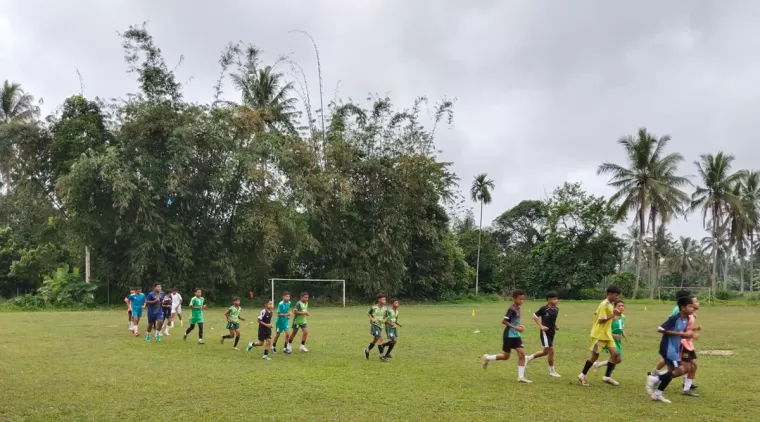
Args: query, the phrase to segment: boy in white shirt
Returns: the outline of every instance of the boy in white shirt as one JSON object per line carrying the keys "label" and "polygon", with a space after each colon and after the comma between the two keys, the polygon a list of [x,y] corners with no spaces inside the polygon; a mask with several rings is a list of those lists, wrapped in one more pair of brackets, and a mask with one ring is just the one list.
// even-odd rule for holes
{"label": "boy in white shirt", "polygon": [[171,293],[172,301],[172,308],[171,327],[174,327],[174,318],[175,314],[179,319],[181,328],[184,325],[182,320],[181,311],[182,298],[179,293],[177,288],[173,288]]}

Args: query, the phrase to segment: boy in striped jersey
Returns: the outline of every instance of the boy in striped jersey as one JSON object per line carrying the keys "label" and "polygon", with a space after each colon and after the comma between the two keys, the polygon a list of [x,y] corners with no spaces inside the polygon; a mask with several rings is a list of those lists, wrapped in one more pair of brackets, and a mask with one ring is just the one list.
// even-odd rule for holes
{"label": "boy in striped jersey", "polygon": [[391,301],[391,308],[386,310],[386,324],[385,328],[388,341],[382,346],[386,349],[384,357],[388,359],[392,358],[391,353],[397,342],[398,334],[396,327],[403,327],[398,321],[398,309],[400,305],[399,300],[394,297]]}

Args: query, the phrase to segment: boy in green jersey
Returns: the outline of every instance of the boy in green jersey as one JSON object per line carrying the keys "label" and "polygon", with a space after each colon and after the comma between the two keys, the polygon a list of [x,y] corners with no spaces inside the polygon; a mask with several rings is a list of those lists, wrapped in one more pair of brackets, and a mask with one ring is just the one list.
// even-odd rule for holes
{"label": "boy in green jersey", "polygon": [[234,297],[232,306],[227,309],[224,315],[227,321],[227,329],[229,330],[229,334],[221,336],[220,342],[223,344],[225,339],[229,339],[234,338],[235,340],[233,348],[235,350],[239,350],[237,347],[240,337],[240,320],[245,321],[245,318],[240,316],[241,309],[240,304],[240,297]]}
{"label": "boy in green jersey", "polygon": [[387,308],[385,307],[386,297],[383,293],[376,295],[376,304],[369,309],[368,314],[370,325],[370,333],[373,338],[368,347],[364,351],[366,360],[369,360],[370,352],[378,342],[381,342],[378,348],[380,355],[380,359],[384,361],[387,360],[383,354],[384,346],[382,343],[382,332],[386,318]]}
{"label": "boy in green jersey", "polygon": [[308,311],[308,306],[309,296],[308,292],[302,292],[300,296],[301,300],[296,305],[294,313],[295,315],[293,322],[293,329],[286,346],[287,350],[286,353],[290,353],[292,343],[294,340],[300,328],[302,331],[301,343],[299,351],[306,352],[310,351],[306,347],[306,343],[308,336],[308,328],[307,317],[311,315]]}
{"label": "boy in green jersey", "polygon": [[289,353],[291,352],[287,345],[289,336],[288,332],[290,323],[289,318],[291,315],[290,308],[291,304],[290,297],[290,293],[286,291],[283,293],[282,298],[277,307],[277,315],[275,327],[276,334],[275,335],[272,346],[272,352],[277,354],[276,347],[281,333],[284,333],[285,341],[286,346],[284,352]]}
{"label": "boy in green jersey", "polygon": [[391,308],[386,310],[386,333],[388,341],[382,346],[386,349],[385,354],[385,358],[388,359],[392,358],[391,353],[397,342],[398,334],[396,327],[403,327],[398,321],[398,309],[400,305],[399,300],[394,297],[391,301]]}
{"label": "boy in green jersey", "polygon": [[[603,367],[607,367],[607,371],[603,380],[606,383],[613,385],[619,385],[618,382],[611,378],[612,371],[608,369],[611,362],[615,366],[619,365],[622,361],[622,339],[627,339],[624,329],[625,329],[625,320],[626,318],[624,314],[625,308],[625,303],[619,299],[614,302],[615,311],[619,316],[618,320],[612,321],[611,330],[617,353],[617,357],[614,362],[612,360],[595,362],[593,366],[595,373],[598,373],[599,368]],[[609,351],[605,350],[609,355]]]}
{"label": "boy in green jersey", "polygon": [[196,288],[194,292],[194,297],[191,299],[190,304],[191,311],[190,326],[186,331],[184,338],[185,341],[190,332],[192,332],[196,324],[198,325],[199,344],[204,344],[203,337],[203,330],[204,324],[203,311],[206,307],[204,297],[203,299],[201,289]]}

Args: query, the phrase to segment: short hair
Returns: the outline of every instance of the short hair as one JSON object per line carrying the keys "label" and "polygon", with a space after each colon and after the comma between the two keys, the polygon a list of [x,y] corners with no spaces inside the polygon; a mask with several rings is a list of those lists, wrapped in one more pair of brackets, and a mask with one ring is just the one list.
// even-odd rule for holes
{"label": "short hair", "polygon": [[546,295],[546,299],[558,298],[558,295],[556,291],[548,291]]}
{"label": "short hair", "polygon": [[288,291],[286,291],[282,293],[282,296],[289,296],[290,294],[290,292]]}
{"label": "short hair", "polygon": [[687,290],[681,289],[676,292],[675,295],[676,300],[677,300],[682,297],[688,297],[692,294]]}
{"label": "short hair", "polygon": [[159,282],[154,282],[153,284],[153,288],[154,288],[157,286],[162,284]]}
{"label": "short hair", "polygon": [[376,300],[380,300],[381,298],[385,298],[386,296],[385,294],[381,293],[380,293],[376,295]]}
{"label": "short hair", "polygon": [[195,288],[193,291],[193,292],[202,291],[202,289],[200,288]]}
{"label": "short hair", "polygon": [[692,304],[693,303],[693,299],[688,296],[684,296],[686,297],[682,297],[678,298],[677,303],[679,309]]}
{"label": "short hair", "polygon": [[520,296],[525,296],[525,292],[524,291],[520,289],[517,289],[512,292],[512,298],[516,298]]}
{"label": "short hair", "polygon": [[392,298],[390,301],[391,304],[395,302],[397,302],[400,300],[397,298]]}
{"label": "short hair", "polygon": [[174,287],[176,288],[172,288],[171,291],[174,292],[178,292],[178,288]]}
{"label": "short hair", "polygon": [[232,298],[232,300],[233,302],[241,300],[240,299],[240,297],[236,296]]}
{"label": "short hair", "polygon": [[618,294],[622,293],[620,288],[618,286],[614,285],[609,285],[606,290],[606,293],[609,294]]}
{"label": "short hair", "polygon": [[622,299],[618,299],[613,302],[613,306],[616,306],[621,303],[625,304],[625,303]]}
{"label": "short hair", "polygon": [[305,292],[301,292],[300,297],[308,296],[309,294],[310,293],[303,291]]}
{"label": "short hair", "polygon": [[135,291],[139,288],[135,287],[130,287],[129,290],[131,291]]}
{"label": "short hair", "polygon": [[264,305],[265,305],[272,302],[271,298],[266,298],[268,299],[265,299]]}

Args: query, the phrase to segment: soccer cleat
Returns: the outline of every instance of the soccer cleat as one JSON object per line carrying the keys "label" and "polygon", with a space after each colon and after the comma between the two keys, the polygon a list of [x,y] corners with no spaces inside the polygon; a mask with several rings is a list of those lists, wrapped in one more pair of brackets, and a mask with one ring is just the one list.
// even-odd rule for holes
{"label": "soccer cleat", "polygon": [[550,370],[549,375],[553,377],[559,378],[562,376],[555,371],[551,371]]}
{"label": "soccer cleat", "polygon": [[653,401],[657,401],[665,403],[671,403],[673,402],[665,398],[660,394],[653,394],[652,393],[651,398]]}
{"label": "soccer cleat", "polygon": [[385,356],[387,359],[391,359],[392,357],[390,353],[386,353]]}
{"label": "soccer cleat", "polygon": [[284,353],[289,355],[290,354],[292,353],[292,350],[288,348],[284,350]]}
{"label": "soccer cleat", "polygon": [[581,385],[585,387],[589,387],[589,383],[586,377],[582,374],[581,373],[578,377],[578,380]]}
{"label": "soccer cleat", "polygon": [[272,353],[277,353],[276,347],[274,345],[272,348]]}
{"label": "soccer cleat", "polygon": [[156,336],[155,338],[157,342],[161,342],[161,336]]}
{"label": "soccer cleat", "polygon": [[388,362],[388,360],[384,355],[380,355],[379,358],[380,360],[384,362]]}
{"label": "soccer cleat", "polygon": [[620,383],[610,377],[606,377],[606,376],[602,378],[602,380],[603,382],[613,386],[618,386],[619,384]]}
{"label": "soccer cleat", "polygon": [[146,342],[150,342],[151,340],[150,335],[148,334],[145,339]]}
{"label": "soccer cleat", "polygon": [[518,382],[527,383],[532,383],[532,381],[524,377],[520,377],[519,379],[518,377]]}
{"label": "soccer cleat", "polygon": [[369,349],[364,348],[366,349],[364,350],[365,358],[367,360],[369,360],[370,353]]}
{"label": "soccer cleat", "polygon": [[487,369],[488,365],[488,361],[487,356],[485,353],[482,358],[481,365],[483,369]]}
{"label": "soccer cleat", "polygon": [[237,351],[241,350],[237,347],[233,347],[233,350]]}
{"label": "soccer cleat", "polygon": [[692,390],[696,389],[698,388],[696,384],[691,384],[693,385],[689,388]]}
{"label": "soccer cleat", "polygon": [[164,334],[164,335],[169,336],[170,334],[167,330]]}
{"label": "soccer cleat", "polygon": [[528,367],[530,363],[534,358],[530,355],[527,355],[525,361],[525,367]]}
{"label": "soccer cleat", "polygon": [[647,393],[651,395],[655,393],[654,392],[655,388],[659,381],[659,378],[650,374],[650,375],[647,376],[646,389]]}
{"label": "soccer cleat", "polygon": [[598,377],[599,371],[600,365],[599,365],[595,362],[592,366],[592,367],[594,371],[594,375],[597,375]]}
{"label": "soccer cleat", "polygon": [[306,347],[305,345],[301,345],[299,349],[302,352],[309,352],[309,351]]}
{"label": "soccer cleat", "polygon": [[699,394],[690,390],[682,390],[681,394],[685,396],[695,397],[699,397]]}
{"label": "soccer cleat", "polygon": [[271,359],[268,355],[264,355],[262,359],[265,360],[271,360]]}
{"label": "soccer cleat", "polygon": [[198,344],[205,344],[203,339],[199,339],[198,342]]}
{"label": "soccer cleat", "polygon": [[186,341],[187,339],[187,334],[184,334],[183,339],[184,340]]}
{"label": "soccer cleat", "polygon": [[250,342],[246,348],[246,352],[250,352],[254,347],[254,346],[253,342]]}
{"label": "soccer cleat", "polygon": [[224,336],[221,336],[220,340],[220,344],[224,344],[224,340],[225,340]]}

